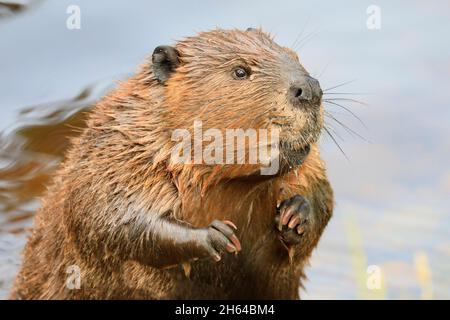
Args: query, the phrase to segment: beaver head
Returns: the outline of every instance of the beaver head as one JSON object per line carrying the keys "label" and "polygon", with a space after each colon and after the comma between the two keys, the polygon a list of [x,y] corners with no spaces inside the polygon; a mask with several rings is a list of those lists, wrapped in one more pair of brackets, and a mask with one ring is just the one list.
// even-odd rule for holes
{"label": "beaver head", "polygon": [[296,53],[290,49],[279,45],[267,34],[258,29],[238,30],[219,30],[200,33],[178,42],[175,47],[163,46],[157,47],[153,54],[153,75],[164,88],[164,107],[167,111],[167,121],[171,128],[192,128],[194,120],[202,120],[203,129],[212,128],[223,130],[231,128],[279,130],[279,141],[281,160],[290,167],[301,164],[308,153],[311,144],[317,142],[323,125],[322,91],[318,81],[312,77],[301,64]]}

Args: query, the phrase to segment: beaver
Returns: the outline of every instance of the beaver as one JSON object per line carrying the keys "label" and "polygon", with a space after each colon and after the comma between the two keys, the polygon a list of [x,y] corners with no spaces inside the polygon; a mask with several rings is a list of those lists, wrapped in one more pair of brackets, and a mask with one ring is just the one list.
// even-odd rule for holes
{"label": "beaver", "polygon": [[[134,76],[121,83],[94,106],[82,134],[72,139],[70,149],[46,192],[24,251],[24,259],[11,293],[13,299],[296,299],[305,276],[304,268],[333,212],[333,194],[317,145],[323,125],[322,91],[319,82],[308,74],[294,51],[279,45],[263,30],[250,28],[246,30],[212,30],[182,39],[173,46],[158,46]],[[192,128],[194,120],[201,120],[204,128],[262,128],[279,130],[279,171],[270,175],[261,175],[261,165],[234,164],[174,163],[171,157],[175,142],[170,134],[177,128]],[[69,281],[76,274],[76,282]]]}

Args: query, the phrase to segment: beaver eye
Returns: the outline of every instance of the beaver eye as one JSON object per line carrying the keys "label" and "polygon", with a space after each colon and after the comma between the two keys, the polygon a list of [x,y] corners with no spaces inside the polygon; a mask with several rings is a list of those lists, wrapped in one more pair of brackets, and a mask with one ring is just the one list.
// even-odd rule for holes
{"label": "beaver eye", "polygon": [[248,73],[246,69],[242,67],[238,67],[233,70],[233,77],[238,80],[240,80],[244,79],[248,77]]}

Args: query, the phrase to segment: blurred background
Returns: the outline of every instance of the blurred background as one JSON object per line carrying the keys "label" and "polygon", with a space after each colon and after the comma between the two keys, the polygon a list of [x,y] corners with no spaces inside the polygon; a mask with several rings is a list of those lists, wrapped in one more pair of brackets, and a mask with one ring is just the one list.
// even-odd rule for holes
{"label": "blurred background", "polygon": [[[450,293],[450,36],[450,1],[348,1],[344,2],[330,1],[195,1],[53,0],[4,2],[0,1],[0,298],[6,298],[20,261],[20,254],[45,184],[63,156],[68,137],[76,135],[76,128],[84,127],[85,111],[121,79],[126,79],[155,47],[207,29],[260,27],[274,35],[277,42],[295,49],[307,70],[321,81],[322,88],[330,88],[325,107],[330,114],[327,125],[343,152],[329,136],[323,135],[321,148],[336,195],[336,209],[307,270],[308,280],[300,295],[305,299],[450,299]],[[68,8],[77,5],[81,12],[80,29],[67,28]]]}

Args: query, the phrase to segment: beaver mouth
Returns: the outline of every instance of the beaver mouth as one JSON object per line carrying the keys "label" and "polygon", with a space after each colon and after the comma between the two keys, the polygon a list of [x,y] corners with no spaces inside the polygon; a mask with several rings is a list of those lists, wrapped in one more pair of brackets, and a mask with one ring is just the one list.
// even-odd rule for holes
{"label": "beaver mouth", "polygon": [[305,160],[309,154],[311,149],[311,145],[307,144],[300,147],[294,147],[290,144],[280,143],[280,150],[281,160],[283,164],[288,166],[289,169],[300,166]]}
{"label": "beaver mouth", "polygon": [[304,159],[305,158],[308,156],[311,148],[311,146],[312,145],[308,144],[302,148],[298,151],[298,155]]}

